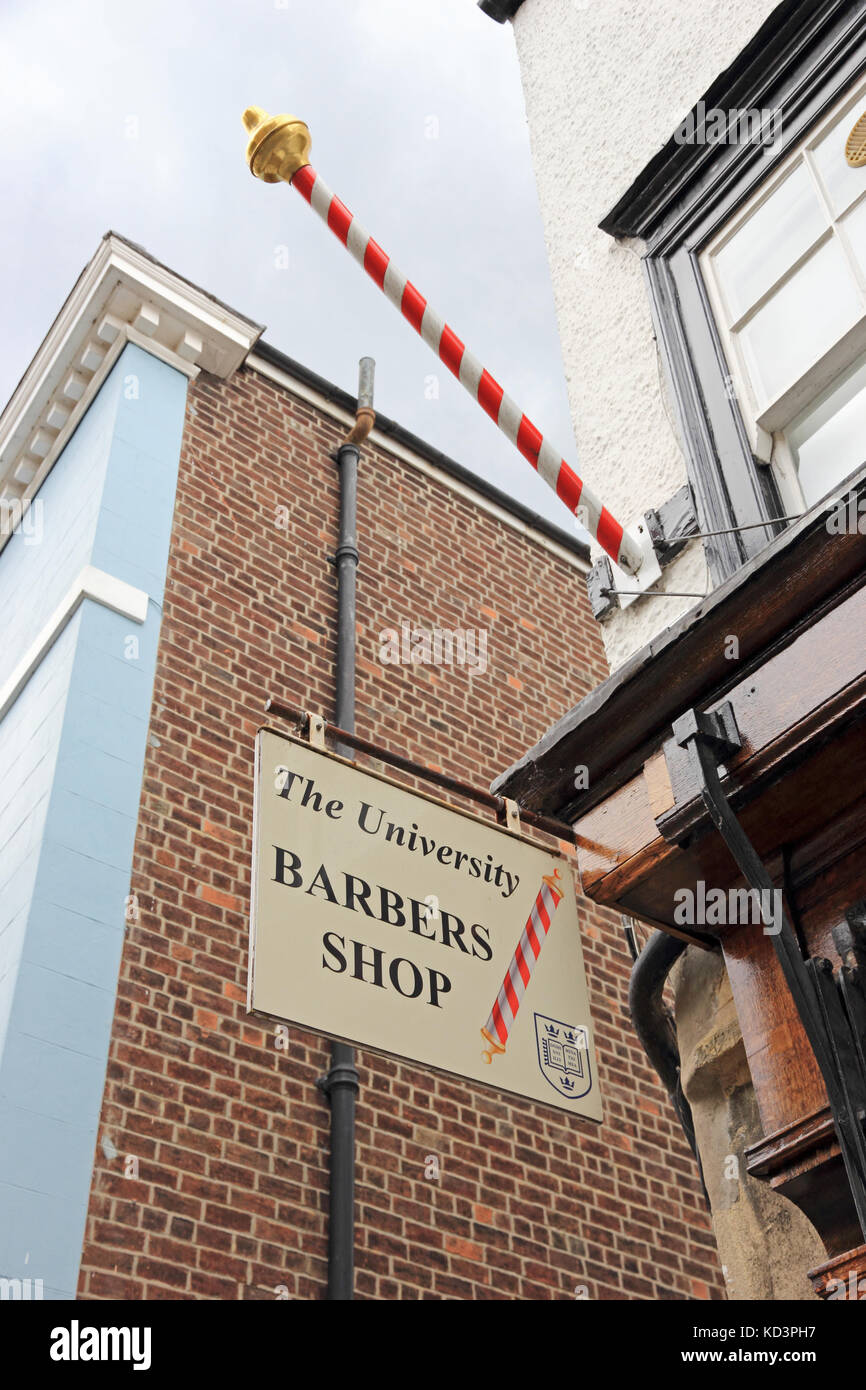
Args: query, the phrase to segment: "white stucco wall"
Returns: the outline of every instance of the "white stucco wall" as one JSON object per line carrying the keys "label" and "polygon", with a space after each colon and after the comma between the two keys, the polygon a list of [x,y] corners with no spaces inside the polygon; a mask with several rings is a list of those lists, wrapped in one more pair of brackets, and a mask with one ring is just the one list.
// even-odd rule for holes
{"label": "white stucco wall", "polygon": [[[775,8],[774,0],[526,0],[513,20],[578,453],[578,470],[624,525],[669,499],[687,479],[673,416],[660,385],[660,371],[638,243],[617,243],[597,226],[689,111]],[[602,625],[612,669],[695,603],[695,599],[643,598]],[[665,570],[661,589],[704,592],[709,582],[700,546],[695,543]]]}

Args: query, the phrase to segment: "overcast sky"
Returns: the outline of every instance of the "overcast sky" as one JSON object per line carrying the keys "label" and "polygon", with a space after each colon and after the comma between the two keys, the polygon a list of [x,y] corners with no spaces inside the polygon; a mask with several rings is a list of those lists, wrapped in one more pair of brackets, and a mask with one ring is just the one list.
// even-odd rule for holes
{"label": "overcast sky", "polygon": [[491,21],[469,0],[147,0],[139,5],[100,0],[2,0],[0,7],[0,101],[5,215],[0,223],[0,301],[3,305],[0,400],[7,400],[83,266],[109,227],[144,246],[156,258],[263,325],[267,341],[351,393],[357,388],[357,358],[368,353],[377,360],[376,403],[380,410],[567,529],[569,515],[292,189],[254,180],[245,164],[241,113],[248,103],[300,116],[312,130],[314,167],[571,463],[575,454],[512,30]]}

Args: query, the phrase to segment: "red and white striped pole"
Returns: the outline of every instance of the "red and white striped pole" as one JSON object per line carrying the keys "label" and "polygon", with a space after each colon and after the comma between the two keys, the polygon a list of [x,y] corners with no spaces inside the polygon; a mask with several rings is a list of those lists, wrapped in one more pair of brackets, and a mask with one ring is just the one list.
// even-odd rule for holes
{"label": "red and white striped pole", "polygon": [[544,875],[541,887],[529,915],[486,1024],[480,1031],[488,1046],[482,1053],[485,1062],[491,1063],[495,1055],[504,1053],[507,1040],[557,908],[565,892],[559,882],[559,870],[552,875]]}
{"label": "red and white striped pole", "polygon": [[307,126],[291,116],[268,117],[259,107],[249,107],[242,119],[251,136],[247,151],[248,164],[253,174],[267,182],[286,181],[296,188],[411,325],[572,512],[608,554],[625,572],[636,573],[642,564],[642,551],[620,524],[457,336],[308,163],[311,140]]}

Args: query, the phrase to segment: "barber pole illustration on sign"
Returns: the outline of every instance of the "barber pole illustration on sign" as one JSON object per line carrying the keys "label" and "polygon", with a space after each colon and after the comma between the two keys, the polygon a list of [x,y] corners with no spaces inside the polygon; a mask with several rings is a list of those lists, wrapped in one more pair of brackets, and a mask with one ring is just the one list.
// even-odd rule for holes
{"label": "barber pole illustration on sign", "polygon": [[[272,729],[258,734],[248,1007],[255,1012],[428,1065],[597,1120],[602,1119],[574,887],[568,862],[522,837]],[[538,1039],[537,1018],[566,1031]]]}
{"label": "barber pole illustration on sign", "polygon": [[489,1046],[481,1051],[486,1062],[491,1062],[494,1055],[504,1053],[510,1030],[514,1022],[557,908],[563,897],[563,889],[560,873],[557,869],[553,874],[544,876],[542,883],[485,1026],[481,1029],[482,1037]]}

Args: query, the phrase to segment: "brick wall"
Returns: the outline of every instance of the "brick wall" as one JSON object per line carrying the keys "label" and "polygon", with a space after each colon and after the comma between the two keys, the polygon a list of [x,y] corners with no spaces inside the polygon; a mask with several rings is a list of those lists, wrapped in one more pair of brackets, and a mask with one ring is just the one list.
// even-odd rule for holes
{"label": "brick wall", "polygon": [[[79,1287],[82,1298],[321,1298],[326,1281],[328,1105],[313,1083],[328,1068],[328,1042],[290,1026],[287,1047],[278,1047],[274,1028],[245,1013],[254,734],[268,694],[332,716],[336,589],[328,556],[336,544],[339,478],[330,456],[342,435],[337,423],[247,368],[227,384],[202,375],[190,391],[132,886],[135,899],[123,959]],[[581,920],[607,1121],[601,1125],[363,1051],[359,1051],[356,1295],[371,1298],[572,1298],[580,1285],[592,1299],[720,1297],[721,1277],[694,1169],[663,1092],[629,1029],[626,1004],[629,961],[617,918],[588,907]],[[607,673],[580,574],[574,567],[443,484],[380,451],[364,447],[359,495],[358,732],[484,786]],[[426,626],[488,629],[488,671],[379,664],[379,632],[404,620]]]}

